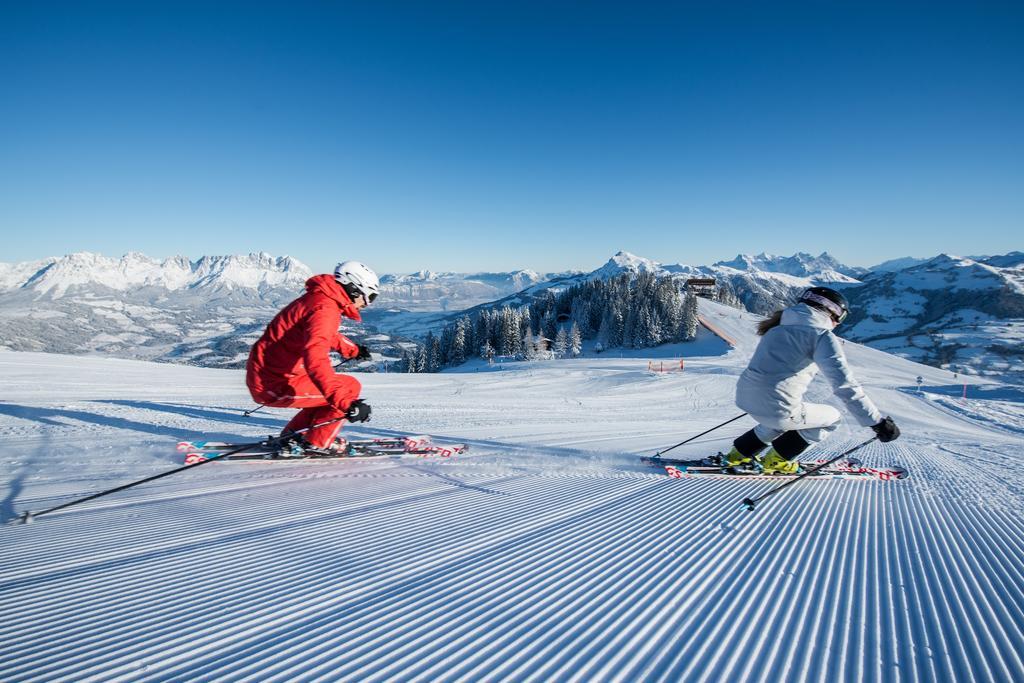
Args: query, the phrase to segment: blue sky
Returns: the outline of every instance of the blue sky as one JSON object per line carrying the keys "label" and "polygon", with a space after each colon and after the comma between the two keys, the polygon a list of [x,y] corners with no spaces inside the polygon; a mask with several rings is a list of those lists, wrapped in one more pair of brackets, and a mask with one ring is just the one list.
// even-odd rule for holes
{"label": "blue sky", "polygon": [[266,252],[292,255],[320,271],[347,257],[363,260],[381,271],[596,268],[620,248],[668,263],[703,264],[745,253],[829,252],[850,265],[869,265],[903,255],[1000,253],[1024,247],[1024,7],[1019,3],[527,3],[7,3],[0,11],[0,226],[6,236],[0,261],[22,261],[87,249],[114,256],[133,250],[157,256]]}

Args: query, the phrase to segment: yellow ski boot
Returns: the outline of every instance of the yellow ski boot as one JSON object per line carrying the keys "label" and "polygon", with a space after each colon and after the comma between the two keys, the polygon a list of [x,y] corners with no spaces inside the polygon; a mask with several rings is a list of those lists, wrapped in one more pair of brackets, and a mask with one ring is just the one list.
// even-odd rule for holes
{"label": "yellow ski boot", "polygon": [[762,462],[763,474],[781,474],[786,475],[799,474],[801,470],[801,466],[799,460],[788,460],[779,455],[773,447],[765,456]]}
{"label": "yellow ski boot", "polygon": [[722,457],[722,466],[728,468],[757,468],[756,456],[750,456],[744,455],[738,451],[735,445],[729,452]]}

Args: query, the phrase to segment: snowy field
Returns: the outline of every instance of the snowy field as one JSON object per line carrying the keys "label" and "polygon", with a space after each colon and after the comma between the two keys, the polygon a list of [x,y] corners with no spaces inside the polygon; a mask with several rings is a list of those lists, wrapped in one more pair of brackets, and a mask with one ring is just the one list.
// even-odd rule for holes
{"label": "snowy field", "polygon": [[[847,342],[851,364],[883,411],[895,417],[905,437],[863,449],[866,464],[904,464],[912,477],[893,482],[838,480],[800,482],[748,513],[739,502],[774,485],[763,480],[672,479],[636,460],[733,417],[732,390],[753,344],[749,316],[709,305],[701,313],[738,342],[735,350],[708,338],[657,353],[503,365],[501,371],[411,375],[361,375],[375,418],[347,433],[364,436],[413,433],[470,445],[471,452],[453,459],[272,463],[214,463],[37,519],[32,525],[0,525],[0,681],[687,681],[691,680],[1024,681],[1024,389],[972,380],[965,391],[949,374]],[[273,410],[242,417],[250,404],[241,372],[104,359],[0,352],[0,516],[5,520],[175,467],[177,440],[206,437],[236,440],[278,431],[292,411]],[[751,424],[746,418],[672,452],[696,458],[722,449]],[[848,422],[831,441],[806,457],[837,452],[872,435]],[[676,351],[686,358],[685,373],[649,373],[646,361]],[[814,384],[811,399],[828,400],[826,386]]]}

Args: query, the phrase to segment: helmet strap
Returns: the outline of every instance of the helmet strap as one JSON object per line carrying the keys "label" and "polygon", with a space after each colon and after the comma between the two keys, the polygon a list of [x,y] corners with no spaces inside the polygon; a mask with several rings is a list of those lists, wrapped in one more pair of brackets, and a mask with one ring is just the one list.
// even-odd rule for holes
{"label": "helmet strap", "polygon": [[345,283],[341,285],[343,289],[353,303],[355,303],[358,298],[363,296],[361,292],[351,283]]}

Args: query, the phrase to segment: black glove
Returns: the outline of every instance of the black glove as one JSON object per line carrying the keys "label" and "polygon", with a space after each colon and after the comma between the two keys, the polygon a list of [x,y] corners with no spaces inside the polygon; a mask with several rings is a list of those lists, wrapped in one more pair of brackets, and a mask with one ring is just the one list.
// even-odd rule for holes
{"label": "black glove", "polygon": [[880,442],[886,443],[897,439],[900,435],[900,431],[891,417],[885,417],[882,421],[871,427],[877,435]]}
{"label": "black glove", "polygon": [[371,353],[368,346],[359,344],[361,345],[357,345],[358,350],[358,354],[355,356],[355,360],[359,361],[371,359]]}
{"label": "black glove", "polygon": [[346,417],[349,422],[365,422],[370,419],[371,411],[371,406],[361,399],[357,399],[351,403],[346,412]]}

